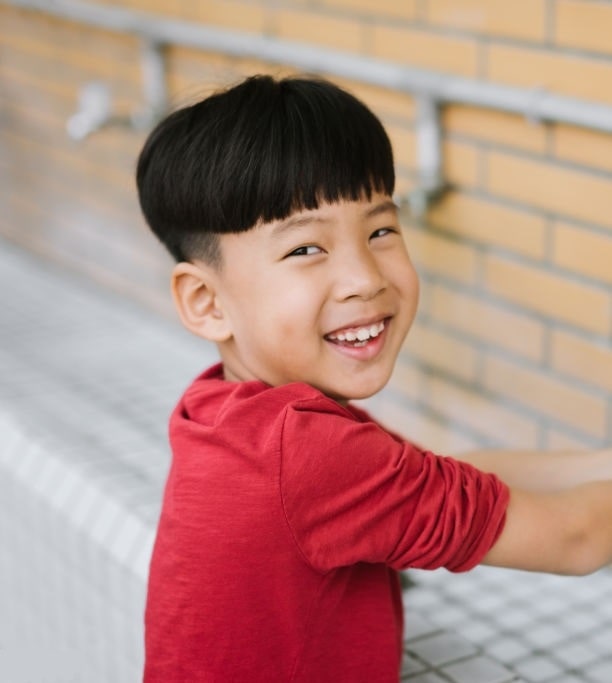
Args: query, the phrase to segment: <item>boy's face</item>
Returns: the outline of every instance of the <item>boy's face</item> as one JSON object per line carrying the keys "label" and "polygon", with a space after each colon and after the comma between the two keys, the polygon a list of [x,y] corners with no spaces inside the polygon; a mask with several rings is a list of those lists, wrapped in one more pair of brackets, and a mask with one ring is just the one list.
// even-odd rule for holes
{"label": "boy's face", "polygon": [[388,195],[374,195],[371,200],[321,204],[318,209],[296,213],[285,220],[262,224],[245,233],[220,235],[223,264],[215,274],[217,299],[231,331],[230,337],[219,345],[227,379],[240,381],[258,379],[274,386],[296,381],[308,383],[334,399],[341,401],[364,398],[378,392],[388,381],[403,341],[415,316],[418,298],[418,279],[403,242],[396,209]]}

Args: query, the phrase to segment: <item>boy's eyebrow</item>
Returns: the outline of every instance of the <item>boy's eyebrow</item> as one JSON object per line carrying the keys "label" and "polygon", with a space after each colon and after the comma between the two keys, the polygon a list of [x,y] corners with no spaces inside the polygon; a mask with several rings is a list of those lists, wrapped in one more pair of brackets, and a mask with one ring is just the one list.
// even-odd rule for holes
{"label": "boy's eyebrow", "polygon": [[367,218],[376,216],[382,213],[391,212],[396,213],[399,209],[398,205],[394,201],[389,199],[384,201],[369,209],[364,212],[364,217],[368,217]]}
{"label": "boy's eyebrow", "polygon": [[[271,236],[275,237],[293,227],[299,227],[313,223],[327,223],[331,220],[316,214],[307,214],[305,215],[298,215],[290,217],[276,226],[272,231]],[[398,212],[398,205],[392,200],[386,200],[370,208],[363,212],[363,218],[370,218],[386,212]]]}
{"label": "boy's eyebrow", "polygon": [[329,219],[325,219],[325,218],[315,214],[307,214],[305,215],[298,215],[290,217],[276,226],[274,228],[271,233],[271,237],[275,237],[283,233],[287,230],[293,227],[298,227],[316,222],[321,223],[329,222]]}

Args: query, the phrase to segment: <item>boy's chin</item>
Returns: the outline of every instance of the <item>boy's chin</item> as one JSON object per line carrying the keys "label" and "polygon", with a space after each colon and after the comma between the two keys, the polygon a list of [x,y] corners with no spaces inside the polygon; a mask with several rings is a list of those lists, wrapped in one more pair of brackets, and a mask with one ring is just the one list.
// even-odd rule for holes
{"label": "boy's chin", "polygon": [[344,404],[350,401],[355,401],[364,400],[372,397],[382,390],[389,380],[383,382],[365,383],[361,386],[337,387],[333,390],[325,390],[325,388],[321,388],[322,392],[339,403]]}

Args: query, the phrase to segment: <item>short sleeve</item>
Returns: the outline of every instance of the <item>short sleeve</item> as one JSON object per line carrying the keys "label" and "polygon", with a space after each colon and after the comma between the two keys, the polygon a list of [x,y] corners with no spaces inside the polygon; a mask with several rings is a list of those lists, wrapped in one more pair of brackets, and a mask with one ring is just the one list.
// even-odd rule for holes
{"label": "short sleeve", "polygon": [[307,399],[287,407],[280,442],[281,462],[280,487],[286,519],[296,543],[307,562],[316,570],[322,572],[360,562],[384,563],[396,569],[416,568],[431,569],[445,567],[452,571],[465,571],[478,564],[497,539],[503,527],[509,494],[506,486],[493,475],[484,473],[465,463],[431,453],[393,437],[374,421],[360,421],[329,399]]}

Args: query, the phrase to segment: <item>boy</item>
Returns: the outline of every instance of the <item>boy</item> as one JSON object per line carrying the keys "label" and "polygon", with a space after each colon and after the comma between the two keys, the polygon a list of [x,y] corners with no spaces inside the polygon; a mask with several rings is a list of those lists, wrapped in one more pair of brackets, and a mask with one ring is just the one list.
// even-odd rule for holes
{"label": "boy", "polygon": [[378,119],[358,100],[330,83],[318,79],[258,76],[170,115],[150,135],[139,158],[137,176],[141,205],[148,223],[176,259],[171,288],[180,317],[188,330],[216,344],[222,361],[193,381],[170,418],[173,455],[151,567],[146,618],[146,683],[217,681],[397,682],[402,636],[402,609],[397,570],[414,567],[463,571],[481,563],[566,573],[587,573],[612,560],[612,481],[567,488],[581,480],[612,478],[612,453],[577,457],[475,454],[470,458],[480,467],[427,452],[384,429],[348,401],[370,396],[385,386],[417,308],[418,280],[403,242],[393,195],[394,175],[391,145]]}

